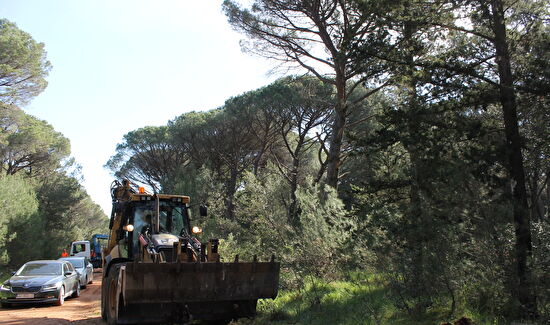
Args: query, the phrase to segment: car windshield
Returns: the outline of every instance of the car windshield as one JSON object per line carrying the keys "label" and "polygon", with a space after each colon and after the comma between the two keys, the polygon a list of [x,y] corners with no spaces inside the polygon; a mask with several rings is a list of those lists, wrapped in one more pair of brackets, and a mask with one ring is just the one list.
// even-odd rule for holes
{"label": "car windshield", "polygon": [[61,264],[57,263],[33,263],[31,264],[26,264],[18,270],[18,271],[15,275],[23,276],[44,275],[61,275],[62,273]]}
{"label": "car windshield", "polygon": [[83,268],[84,266],[83,260],[67,260],[76,268]]}

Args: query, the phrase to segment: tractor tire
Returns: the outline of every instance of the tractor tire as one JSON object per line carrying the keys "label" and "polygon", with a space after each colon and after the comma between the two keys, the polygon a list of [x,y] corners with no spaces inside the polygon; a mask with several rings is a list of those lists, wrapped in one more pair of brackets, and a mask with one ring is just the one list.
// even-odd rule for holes
{"label": "tractor tire", "polygon": [[[107,309],[108,304],[107,300],[108,300],[107,294],[109,287],[109,280],[110,273],[105,276],[102,275],[101,294],[101,314],[103,321],[107,321],[108,314]],[[110,271],[111,272],[117,266],[113,266]]]}
{"label": "tractor tire", "polygon": [[[120,267],[119,265],[115,265],[110,268],[108,275],[104,280],[106,284],[104,293],[105,297],[104,296],[105,305],[104,307],[107,324],[112,325],[118,324],[119,300],[117,296],[117,292],[118,278]],[[102,293],[103,296],[103,290]]]}
{"label": "tractor tire", "polygon": [[106,297],[105,299],[106,294],[105,293],[107,289],[106,290],[106,286],[107,278],[103,279],[101,291],[101,316],[104,321],[108,320],[107,319],[106,304]]}

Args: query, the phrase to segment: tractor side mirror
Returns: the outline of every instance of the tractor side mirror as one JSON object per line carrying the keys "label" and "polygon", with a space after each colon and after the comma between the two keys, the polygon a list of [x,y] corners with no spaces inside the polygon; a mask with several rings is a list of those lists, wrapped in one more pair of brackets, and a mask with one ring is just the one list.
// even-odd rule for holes
{"label": "tractor side mirror", "polygon": [[205,217],[208,215],[208,211],[207,206],[203,205],[200,205],[199,208],[199,212],[200,216]]}

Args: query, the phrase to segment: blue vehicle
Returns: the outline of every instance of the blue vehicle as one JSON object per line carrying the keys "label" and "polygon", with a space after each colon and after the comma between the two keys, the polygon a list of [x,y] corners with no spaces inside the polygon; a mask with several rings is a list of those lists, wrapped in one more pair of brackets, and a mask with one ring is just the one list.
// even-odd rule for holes
{"label": "blue vehicle", "polygon": [[98,234],[94,234],[92,237],[90,242],[91,246],[91,254],[90,259],[94,268],[100,268],[102,265],[102,249],[107,246],[109,236],[108,235]]}

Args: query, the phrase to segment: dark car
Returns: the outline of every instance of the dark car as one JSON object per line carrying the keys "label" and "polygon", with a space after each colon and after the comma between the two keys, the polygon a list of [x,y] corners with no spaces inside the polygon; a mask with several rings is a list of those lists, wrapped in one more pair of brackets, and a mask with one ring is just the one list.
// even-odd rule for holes
{"label": "dark car", "polygon": [[13,304],[38,303],[53,303],[59,306],[63,304],[66,297],[70,296],[77,297],[80,295],[80,288],[79,275],[71,264],[66,261],[48,260],[26,262],[10,279],[4,282],[0,288],[0,301],[2,306],[10,306]]}

